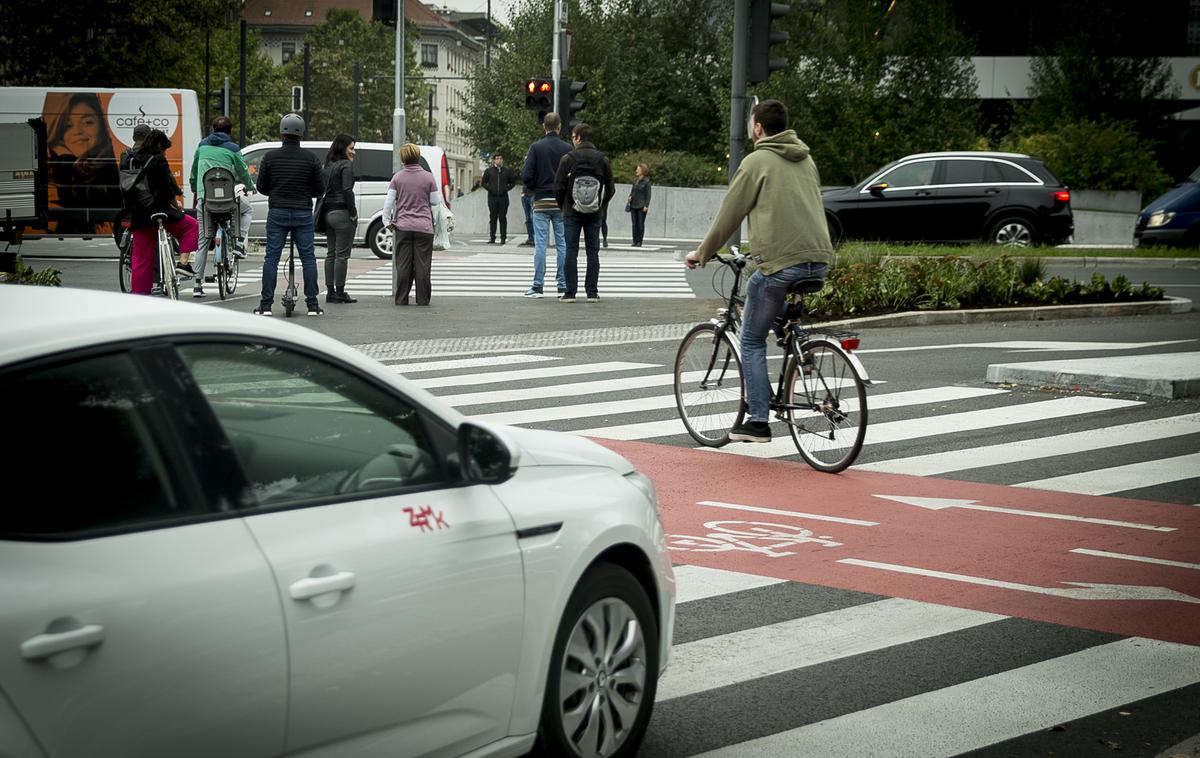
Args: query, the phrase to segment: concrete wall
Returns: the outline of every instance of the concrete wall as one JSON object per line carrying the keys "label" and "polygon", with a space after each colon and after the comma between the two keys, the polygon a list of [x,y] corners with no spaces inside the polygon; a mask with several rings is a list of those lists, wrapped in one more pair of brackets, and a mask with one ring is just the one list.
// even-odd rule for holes
{"label": "concrete wall", "polygon": [[[1131,245],[1137,215],[1141,207],[1141,197],[1139,192],[1108,192],[1072,190],[1072,204],[1075,220],[1075,243],[1080,244]],[[703,237],[724,196],[725,189],[656,187],[652,191],[651,210],[647,217],[646,238],[699,239]],[[456,219],[456,235],[483,236],[488,235],[488,216],[486,193],[480,190],[454,200],[452,206]],[[630,216],[622,211],[631,186],[627,184],[619,184],[608,213],[609,236],[627,238],[631,236]],[[519,241],[524,238],[524,217],[518,188],[510,193],[508,216],[509,239]]]}

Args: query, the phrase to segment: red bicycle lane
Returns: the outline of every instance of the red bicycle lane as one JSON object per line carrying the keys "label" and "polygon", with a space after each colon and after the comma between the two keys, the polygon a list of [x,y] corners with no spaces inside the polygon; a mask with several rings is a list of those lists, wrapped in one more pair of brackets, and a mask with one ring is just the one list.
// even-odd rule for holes
{"label": "red bicycle lane", "polygon": [[845,589],[906,598],[1122,634],[1200,645],[1200,507],[1122,498],[1090,496],[934,478],[854,471],[833,475],[816,472],[803,463],[717,454],[707,451],[635,442],[596,440],[624,456],[655,482],[674,561]]}

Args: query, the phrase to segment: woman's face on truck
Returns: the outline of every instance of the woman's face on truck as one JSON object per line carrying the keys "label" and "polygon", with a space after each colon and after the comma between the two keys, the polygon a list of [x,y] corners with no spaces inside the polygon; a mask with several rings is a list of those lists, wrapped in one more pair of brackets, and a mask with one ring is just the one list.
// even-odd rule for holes
{"label": "woman's face on truck", "polygon": [[72,154],[78,157],[84,155],[98,144],[99,140],[101,125],[100,115],[85,103],[77,103],[71,110],[68,116],[68,121],[62,137],[62,143]]}

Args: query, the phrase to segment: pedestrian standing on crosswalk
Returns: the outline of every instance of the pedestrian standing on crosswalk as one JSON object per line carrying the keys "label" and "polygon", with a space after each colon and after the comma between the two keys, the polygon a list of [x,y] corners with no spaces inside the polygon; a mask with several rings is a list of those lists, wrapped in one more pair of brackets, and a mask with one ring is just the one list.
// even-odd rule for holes
{"label": "pedestrian standing on crosswalk", "polygon": [[599,255],[601,224],[608,202],[616,191],[611,166],[606,156],[594,146],[592,126],[582,122],[572,129],[573,150],[561,159],[555,176],[554,187],[555,198],[562,210],[566,242],[565,271],[566,289],[559,299],[565,303],[575,303],[578,280],[577,263],[580,231],[584,237],[586,260],[585,289],[588,303],[598,302]]}
{"label": "pedestrian standing on crosswalk", "polygon": [[641,247],[643,242],[646,216],[648,214],[651,196],[651,184],[648,174],[648,166],[644,163],[638,163],[635,170],[635,177],[627,203],[626,207],[631,216],[632,235],[633,239],[632,246]]}
{"label": "pedestrian standing on crosswalk", "polygon": [[528,152],[521,174],[522,183],[533,193],[534,273],[532,285],[523,295],[528,298],[542,298],[549,233],[552,227],[555,237],[557,265],[556,278],[559,294],[565,291],[564,261],[566,247],[562,213],[554,195],[554,181],[558,166],[563,156],[571,151],[571,147],[559,137],[561,120],[558,114],[550,111],[543,119],[544,136],[532,144]]}
{"label": "pedestrian standing on crosswalk", "polygon": [[500,237],[500,244],[505,244],[507,235],[507,215],[509,203],[509,193],[517,183],[512,170],[505,166],[503,154],[498,151],[492,155],[493,164],[482,173],[482,185],[486,188],[489,213],[489,244],[496,244],[497,225],[499,225]]}
{"label": "pedestrian standing on crosswalk", "polygon": [[434,231],[432,221],[433,207],[441,203],[440,194],[432,174],[421,167],[419,146],[407,142],[399,149],[399,156],[404,166],[392,177],[385,202],[383,217],[393,233],[393,297],[396,305],[408,305],[411,290],[415,283],[417,306],[428,306],[431,298],[431,271]]}

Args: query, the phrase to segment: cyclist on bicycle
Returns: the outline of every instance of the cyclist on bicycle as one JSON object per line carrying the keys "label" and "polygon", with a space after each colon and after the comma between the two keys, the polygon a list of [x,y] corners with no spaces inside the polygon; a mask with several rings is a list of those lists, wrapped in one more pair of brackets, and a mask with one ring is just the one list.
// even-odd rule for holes
{"label": "cyclist on bicycle", "polygon": [[782,101],[766,100],[753,107],[747,128],[754,142],[754,151],[743,160],[731,180],[729,188],[702,244],[684,258],[689,269],[704,265],[736,231],[744,218],[749,217],[751,257],[757,265],[747,283],[740,338],[747,409],[745,420],[731,429],[729,440],[770,443],[769,409],[773,391],[767,369],[766,339],[774,322],[784,312],[788,284],[803,279],[823,279],[834,255],[823,210],[818,169],[806,146],[788,126],[788,112]]}
{"label": "cyclist on bicycle", "polygon": [[[165,229],[180,242],[180,262],[175,270],[186,275],[195,275],[191,267],[186,261],[189,254],[196,250],[198,231],[197,221],[183,212],[179,199],[181,192],[164,153],[171,145],[169,138],[162,131],[155,129],[150,132],[142,146],[130,159],[130,167],[143,169],[154,199],[148,206],[131,208],[131,225],[133,235],[131,291],[136,294],[151,294],[157,262],[157,223],[152,217],[158,213],[166,214]],[[162,272],[163,277],[173,276],[173,272]]]}
{"label": "cyclist on bicycle", "polygon": [[[200,222],[195,284],[192,297],[204,297],[203,282],[208,254],[215,232],[216,221],[205,210],[203,177],[209,169],[217,166],[229,169],[248,192],[254,191],[254,184],[238,145],[231,140],[233,122],[226,116],[218,116],[212,123],[212,133],[199,143],[196,151],[189,180],[190,186],[196,196],[200,213]],[[245,257],[246,237],[249,231],[252,218],[252,205],[244,196],[238,196],[239,215],[237,238],[228,242],[228,249],[238,258]]]}

